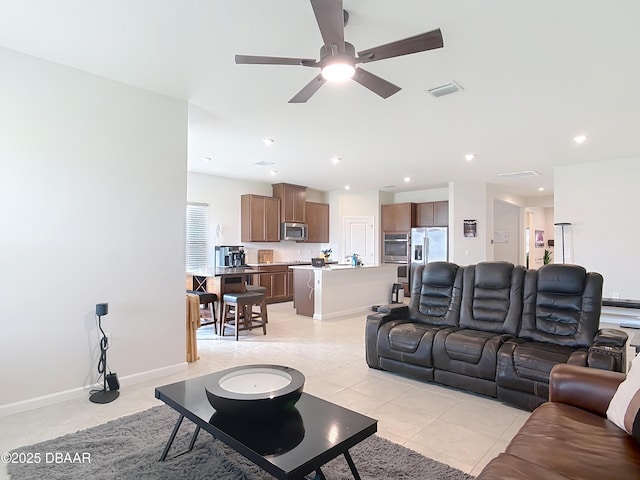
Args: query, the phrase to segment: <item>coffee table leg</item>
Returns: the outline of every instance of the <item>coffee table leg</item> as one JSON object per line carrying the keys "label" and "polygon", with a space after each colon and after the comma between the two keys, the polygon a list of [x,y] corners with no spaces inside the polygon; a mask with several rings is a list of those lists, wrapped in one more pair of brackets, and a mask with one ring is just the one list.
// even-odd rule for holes
{"label": "coffee table leg", "polygon": [[172,444],[184,418],[184,415],[180,415],[179,419],[175,425],[173,430],[168,441],[160,458],[160,461],[164,461]]}
{"label": "coffee table leg", "polygon": [[[165,460],[183,420],[184,420],[184,415],[181,415],[175,425],[168,441],[161,456],[159,461],[165,461]],[[200,430],[200,426],[196,426],[191,438],[188,449],[175,455],[178,456],[191,451],[193,448],[198,435]]]}
{"label": "coffee table leg", "polygon": [[361,480],[361,479],[354,463],[347,449],[344,453],[345,458],[350,468],[355,480]]}

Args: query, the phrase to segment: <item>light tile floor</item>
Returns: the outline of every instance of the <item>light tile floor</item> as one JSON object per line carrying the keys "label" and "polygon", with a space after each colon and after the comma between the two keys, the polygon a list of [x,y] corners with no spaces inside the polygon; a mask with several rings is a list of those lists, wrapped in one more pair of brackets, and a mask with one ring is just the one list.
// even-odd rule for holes
{"label": "light tile floor", "polygon": [[[494,457],[502,451],[528,417],[528,412],[503,404],[497,400],[430,383],[417,381],[387,372],[370,369],[366,364],[364,356],[364,314],[332,320],[318,321],[296,315],[291,303],[269,305],[269,322],[266,337],[258,330],[242,332],[239,343],[232,337],[221,338],[211,333],[198,342],[200,360],[188,366],[182,374],[122,388],[120,397],[109,405],[96,405],[83,398],[6,417],[0,419],[0,453],[9,450],[94,426],[119,417],[147,409],[161,403],[154,398],[154,387],[241,364],[268,363],[288,365],[302,371],[307,379],[304,391],[378,419],[378,435],[433,458],[475,475]],[[5,465],[0,464],[0,479],[8,478]]]}

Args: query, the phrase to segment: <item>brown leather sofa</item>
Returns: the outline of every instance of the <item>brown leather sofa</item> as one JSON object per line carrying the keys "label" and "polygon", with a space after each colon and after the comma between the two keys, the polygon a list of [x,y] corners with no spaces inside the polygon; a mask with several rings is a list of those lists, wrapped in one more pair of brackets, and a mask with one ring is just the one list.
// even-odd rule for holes
{"label": "brown leather sofa", "polygon": [[621,371],[624,366],[626,333],[615,330],[598,330],[603,280],[600,274],[587,272],[582,266],[553,264],[532,271],[506,262],[485,262],[464,267],[448,262],[434,262],[414,269],[410,305],[390,305],[378,307],[377,313],[367,316],[365,331],[366,358],[369,366],[488,395],[529,410],[533,409],[548,399],[549,372],[556,363],[565,363]]}
{"label": "brown leather sofa", "polygon": [[511,441],[506,450],[491,461],[478,476],[476,480],[563,479],[599,480],[606,479],[640,479],[640,445],[629,435],[606,418],[606,410],[618,386],[626,376],[621,373],[564,364],[557,364],[551,371],[549,388],[550,400],[536,409]]}

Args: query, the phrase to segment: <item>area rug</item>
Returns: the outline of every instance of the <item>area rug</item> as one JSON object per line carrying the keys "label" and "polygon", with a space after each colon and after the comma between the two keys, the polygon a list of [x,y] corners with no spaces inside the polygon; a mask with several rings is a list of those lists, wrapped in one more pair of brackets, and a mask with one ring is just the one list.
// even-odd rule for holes
{"label": "area rug", "polygon": [[[205,432],[201,431],[192,452],[159,462],[159,457],[178,417],[178,413],[166,406],[159,406],[145,411],[55,439],[16,449],[11,453],[26,460],[40,458],[39,463],[9,463],[7,467],[12,480],[53,479],[79,480],[89,478],[95,479],[178,480],[267,480],[273,477]],[[349,450],[363,480],[472,480],[474,477],[375,435]],[[353,479],[344,457],[340,456],[321,468],[328,480]],[[171,452],[180,452],[188,445],[193,424],[185,419]]]}

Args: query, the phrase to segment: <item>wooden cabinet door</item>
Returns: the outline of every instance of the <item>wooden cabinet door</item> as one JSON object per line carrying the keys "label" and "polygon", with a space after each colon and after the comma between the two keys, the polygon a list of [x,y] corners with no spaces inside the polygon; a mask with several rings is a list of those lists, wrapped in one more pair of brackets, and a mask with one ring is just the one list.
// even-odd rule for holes
{"label": "wooden cabinet door", "polygon": [[305,219],[306,187],[289,184],[281,183],[272,185],[273,191],[273,196],[279,199],[281,208],[280,213],[281,222],[304,223]]}
{"label": "wooden cabinet door", "polygon": [[417,213],[416,226],[421,227],[430,227],[434,225],[434,203],[430,202],[425,203],[421,203],[417,204]]}
{"label": "wooden cabinet door", "polygon": [[448,226],[449,216],[448,201],[442,201],[440,202],[434,202],[434,226]]}
{"label": "wooden cabinet door", "polygon": [[276,198],[248,194],[241,196],[241,241],[246,242],[276,242],[280,240],[280,213],[279,215],[280,201]]}
{"label": "wooden cabinet door", "polygon": [[381,212],[381,220],[382,232],[408,232],[415,224],[416,204],[412,203],[401,203],[397,204],[382,205]]}
{"label": "wooden cabinet door", "polygon": [[264,237],[266,242],[276,242],[280,240],[280,203],[279,199],[271,197],[265,197],[264,221],[265,229],[265,233]]}
{"label": "wooden cabinet door", "polygon": [[306,202],[306,222],[308,225],[308,237],[307,242],[312,243],[329,243],[329,205],[320,203],[310,202]]}
{"label": "wooden cabinet door", "polygon": [[290,269],[288,269],[287,275],[287,279],[286,292],[287,300],[293,300],[294,294],[294,271]]}

